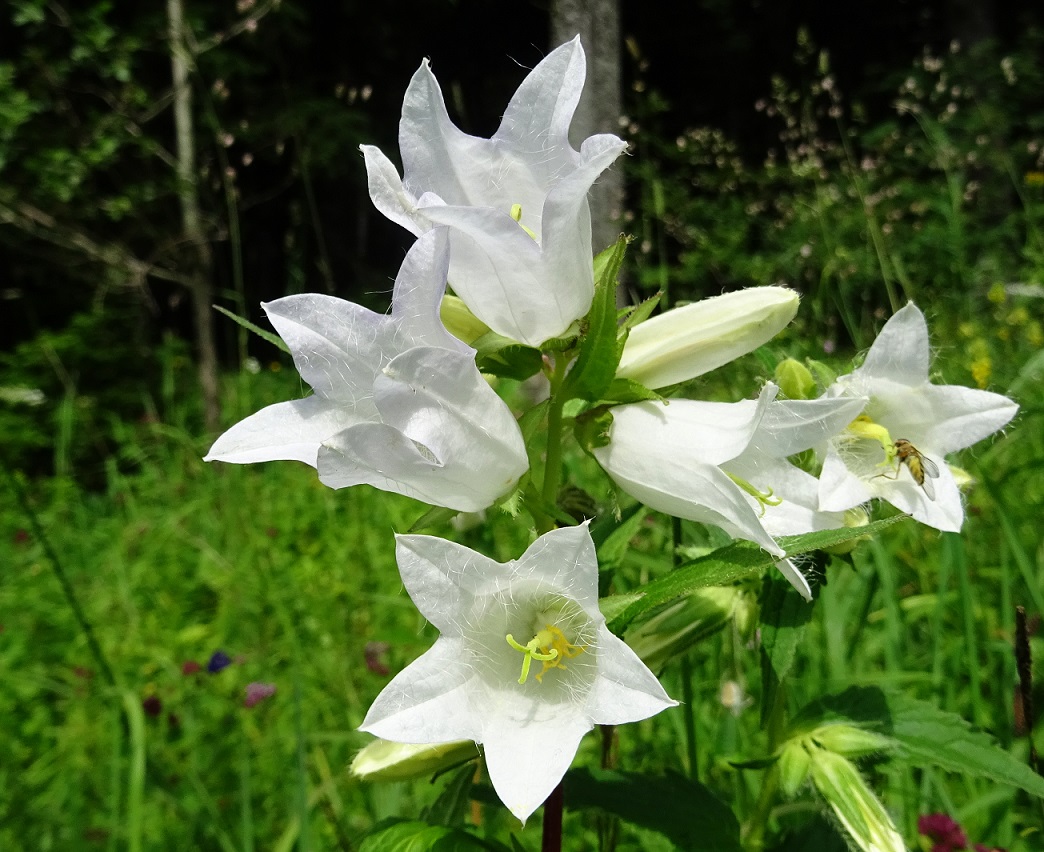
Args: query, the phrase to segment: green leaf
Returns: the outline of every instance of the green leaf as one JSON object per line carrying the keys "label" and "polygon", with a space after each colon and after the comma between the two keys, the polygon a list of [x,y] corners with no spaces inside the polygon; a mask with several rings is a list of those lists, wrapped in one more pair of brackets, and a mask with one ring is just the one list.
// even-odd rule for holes
{"label": "green leaf", "polygon": [[279,348],[285,353],[290,354],[290,349],[282,339],[277,335],[263,329],[251,322],[218,305],[211,305],[215,310],[231,319],[238,324]]}
{"label": "green leaf", "polygon": [[813,609],[777,571],[765,575],[761,596],[761,662],[763,678],[762,715],[762,725],[766,724],[770,710],[775,704],[776,692],[791,669]]}
{"label": "green leaf", "polygon": [[825,722],[844,721],[878,731],[894,739],[899,745],[888,755],[915,767],[934,767],[968,776],[976,776],[1019,788],[1037,797],[1044,798],[1044,779],[1022,762],[998,746],[988,734],[973,729],[970,724],[955,714],[940,709],[931,703],[879,687],[852,687],[840,693],[823,697],[805,707],[792,721],[791,730],[794,736],[812,730]]}
{"label": "green leaf", "polygon": [[470,808],[470,793],[475,773],[475,766],[469,763],[453,774],[446,786],[435,801],[423,810],[421,816],[427,822],[452,828],[463,826],[465,818]]}
{"label": "green leaf", "polygon": [[622,236],[616,244],[599,256],[608,255],[598,271],[595,282],[595,291],[591,309],[584,321],[585,327],[577,358],[566,377],[563,392],[567,398],[581,398],[593,401],[600,399],[608,390],[614,378],[622,349],[618,339],[616,301],[616,279],[625,254],[627,240]]}
{"label": "green leaf", "polygon": [[[608,628],[618,636],[634,618],[654,608],[686,595],[698,588],[709,586],[723,586],[751,579],[775,563],[776,559],[753,543],[739,541],[685,564],[674,571],[647,584],[642,598],[611,621]],[[897,515],[861,527],[819,531],[802,535],[782,537],[777,540],[790,557],[838,545],[846,541],[866,535],[873,535],[908,516]]]}
{"label": "green leaf", "polygon": [[608,513],[601,515],[592,523],[590,531],[592,539],[596,547],[600,570],[605,570],[619,564],[630,547],[630,542],[639,531],[649,510],[643,504],[636,504],[626,510],[619,519]]}
{"label": "green leaf", "polygon": [[359,852],[478,852],[482,850],[489,852],[509,852],[508,847],[494,841],[481,839],[463,830],[447,828],[443,826],[432,826],[420,821],[398,822],[385,822],[365,838],[359,847]]}
{"label": "green leaf", "polygon": [[573,769],[566,774],[564,782],[565,800],[569,809],[597,808],[615,815],[627,822],[663,834],[679,848],[692,852],[711,849],[715,852],[740,852],[739,825],[732,811],[704,786],[679,775],[654,776],[594,769]]}

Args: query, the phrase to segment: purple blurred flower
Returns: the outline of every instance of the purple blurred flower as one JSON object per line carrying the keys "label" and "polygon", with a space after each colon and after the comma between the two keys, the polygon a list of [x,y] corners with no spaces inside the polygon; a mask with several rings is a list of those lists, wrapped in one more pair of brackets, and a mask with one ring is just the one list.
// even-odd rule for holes
{"label": "purple blurred flower", "polygon": [[157,696],[151,696],[144,699],[142,703],[142,708],[146,715],[154,717],[159,716],[162,711],[162,704],[161,699]]}
{"label": "purple blurred flower", "polygon": [[371,672],[382,676],[386,676],[391,672],[384,658],[390,647],[387,642],[368,642],[365,647],[364,655],[367,668]]}
{"label": "purple blurred flower", "polygon": [[921,816],[918,820],[918,830],[920,834],[928,837],[935,842],[932,848],[932,852],[953,852],[967,848],[967,838],[960,825],[948,815],[939,813]]}
{"label": "purple blurred flower", "polygon": [[201,671],[201,667],[199,663],[194,660],[188,660],[182,664],[181,671],[184,676],[190,676]]}
{"label": "purple blurred flower", "polygon": [[232,664],[231,658],[224,652],[218,649],[211,657],[207,666],[208,673],[215,674]]}
{"label": "purple blurred flower", "polygon": [[274,695],[276,691],[276,685],[268,683],[252,682],[245,687],[245,693],[244,706],[248,708],[252,708],[262,701]]}

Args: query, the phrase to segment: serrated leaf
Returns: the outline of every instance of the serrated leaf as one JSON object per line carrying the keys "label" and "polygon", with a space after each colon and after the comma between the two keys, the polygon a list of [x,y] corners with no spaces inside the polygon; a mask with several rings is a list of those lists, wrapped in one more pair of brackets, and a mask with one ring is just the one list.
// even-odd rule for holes
{"label": "serrated leaf", "polygon": [[[698,588],[709,586],[723,586],[752,578],[774,564],[777,559],[751,542],[739,541],[683,565],[676,570],[643,586],[643,597],[608,624],[611,631],[619,635],[633,619],[647,611],[688,594]],[[908,517],[902,514],[861,527],[819,531],[795,536],[781,537],[778,541],[790,557],[838,545],[846,541],[866,535],[872,535]]]}
{"label": "serrated leaf", "polygon": [[274,345],[287,354],[291,354],[289,348],[283,340],[277,335],[261,328],[253,323],[218,305],[212,305],[213,309],[231,319],[236,323]]}
{"label": "serrated leaf", "polygon": [[937,768],[957,773],[985,778],[1019,788],[1037,797],[1044,798],[1044,779],[1022,762],[998,746],[988,734],[973,729],[970,724],[957,715],[940,709],[931,703],[879,687],[852,687],[838,694],[823,697],[805,707],[792,721],[791,730],[797,734],[813,729],[825,722],[842,720],[880,732],[894,739],[899,745],[891,754],[911,766]]}
{"label": "serrated leaf", "polygon": [[575,769],[567,772],[564,781],[565,800],[569,809],[597,808],[615,815],[626,822],[661,833],[679,848],[692,852],[711,849],[715,852],[740,852],[739,825],[732,811],[703,785],[678,775],[654,776],[594,769]]}
{"label": "serrated leaf", "polygon": [[608,254],[596,275],[594,296],[591,308],[585,320],[585,329],[577,357],[566,377],[563,392],[568,399],[574,397],[595,401],[602,397],[610,386],[615,375],[622,349],[618,339],[616,303],[616,279],[624,257],[627,242],[626,238],[622,237],[615,244],[600,255],[599,259]]}

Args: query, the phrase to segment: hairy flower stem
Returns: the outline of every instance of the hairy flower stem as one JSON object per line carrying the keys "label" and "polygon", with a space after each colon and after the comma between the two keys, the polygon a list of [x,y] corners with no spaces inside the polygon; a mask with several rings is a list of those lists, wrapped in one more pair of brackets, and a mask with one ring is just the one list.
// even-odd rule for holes
{"label": "hairy flower stem", "polygon": [[[563,410],[566,400],[561,392],[567,365],[566,359],[560,356],[555,359],[555,364],[550,376],[550,399],[548,411],[547,434],[544,474],[541,495],[544,505],[550,507],[555,505],[561,481],[563,456],[562,437]],[[543,534],[556,526],[554,519],[543,515],[537,521],[537,533]]]}

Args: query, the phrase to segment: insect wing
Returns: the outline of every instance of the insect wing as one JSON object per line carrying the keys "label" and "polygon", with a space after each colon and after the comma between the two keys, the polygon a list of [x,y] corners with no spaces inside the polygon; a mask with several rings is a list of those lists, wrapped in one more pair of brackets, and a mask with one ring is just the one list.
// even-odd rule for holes
{"label": "insect wing", "polygon": [[924,476],[934,479],[939,477],[939,468],[932,460],[927,457],[922,455],[920,459],[923,468]]}
{"label": "insect wing", "polygon": [[[931,478],[924,477],[920,483],[920,485],[929,500],[934,500],[936,495],[934,485]],[[925,470],[927,473],[927,460],[926,460]],[[935,475],[938,475],[937,467]]]}

